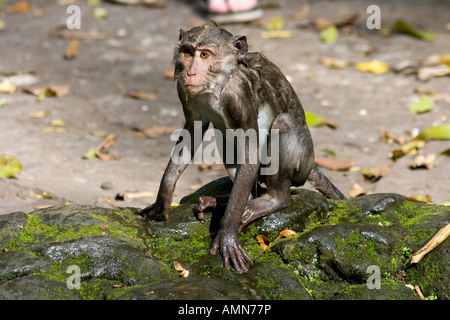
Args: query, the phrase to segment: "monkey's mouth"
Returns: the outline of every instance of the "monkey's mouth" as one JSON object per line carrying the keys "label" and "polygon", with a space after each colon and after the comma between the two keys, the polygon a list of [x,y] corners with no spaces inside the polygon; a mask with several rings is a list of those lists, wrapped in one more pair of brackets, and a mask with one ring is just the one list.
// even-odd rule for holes
{"label": "monkey's mouth", "polygon": [[191,84],[185,83],[185,89],[188,94],[192,96],[196,95],[200,93],[205,89],[206,89],[206,86],[202,84]]}

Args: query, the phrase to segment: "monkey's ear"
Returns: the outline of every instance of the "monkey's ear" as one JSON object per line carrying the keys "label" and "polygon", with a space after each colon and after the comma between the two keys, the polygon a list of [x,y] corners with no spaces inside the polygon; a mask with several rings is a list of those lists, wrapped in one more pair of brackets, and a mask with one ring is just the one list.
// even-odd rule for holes
{"label": "monkey's ear", "polygon": [[236,57],[238,61],[239,62],[243,62],[243,61],[246,56],[248,51],[248,47],[247,40],[245,36],[239,36],[239,35],[233,37],[234,45],[237,51],[236,53]]}
{"label": "monkey's ear", "polygon": [[186,35],[186,31],[185,31],[182,29],[181,28],[179,32],[179,36],[178,40],[181,42],[185,36]]}

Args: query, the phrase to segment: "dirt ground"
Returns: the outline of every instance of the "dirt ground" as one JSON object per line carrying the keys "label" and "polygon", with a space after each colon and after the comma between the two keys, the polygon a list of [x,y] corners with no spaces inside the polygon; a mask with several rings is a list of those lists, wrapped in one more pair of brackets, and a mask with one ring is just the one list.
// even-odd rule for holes
{"label": "dirt ground", "polygon": [[[18,87],[15,93],[0,93],[0,153],[15,156],[22,163],[23,171],[12,179],[0,178],[0,214],[15,211],[29,212],[38,207],[69,202],[102,206],[143,207],[152,203],[173,145],[168,132],[153,138],[139,134],[139,130],[156,126],[167,128],[182,127],[183,117],[174,82],[164,75],[173,68],[172,53],[180,28],[187,29],[205,20],[194,8],[193,1],[167,1],[167,7],[125,6],[103,1],[101,7],[107,10],[107,19],[94,19],[93,8],[84,1],[27,0],[31,7],[27,12],[10,13],[14,1],[3,0],[0,16],[4,28],[0,32],[0,81],[12,82]],[[422,154],[436,153],[435,168],[410,170],[415,155],[408,154],[394,162],[388,157],[398,145],[381,141],[382,127],[395,136],[402,136],[406,131],[416,128],[420,131],[449,121],[450,100],[434,98],[434,109],[421,115],[411,114],[407,106],[417,98],[416,88],[446,94],[450,94],[450,76],[434,77],[427,81],[419,81],[416,75],[399,74],[391,71],[384,74],[362,72],[349,65],[343,69],[334,69],[319,63],[319,57],[339,58],[350,63],[380,60],[392,67],[407,60],[417,64],[431,54],[450,54],[450,1],[305,1],[287,0],[282,1],[260,1],[260,5],[278,3],[277,8],[266,8],[261,23],[239,24],[226,26],[233,34],[247,35],[251,51],[263,51],[288,77],[306,109],[337,123],[337,128],[322,126],[311,128],[317,157],[325,158],[324,148],[333,149],[339,158],[353,160],[356,167],[372,169],[389,165],[391,171],[375,182],[368,181],[359,170],[342,171],[322,169],[347,197],[356,182],[368,192],[394,192],[406,196],[429,195],[434,203],[450,202],[450,173],[449,158],[438,154],[449,148],[448,140],[430,141],[418,152]],[[403,19],[416,28],[436,33],[435,41],[426,41],[392,31],[389,36],[366,28],[367,6],[377,4],[381,10],[381,28],[390,28],[396,20]],[[222,169],[201,171],[199,165],[190,165],[179,181],[174,198],[175,203],[199,186],[226,174]],[[349,13],[356,13],[360,16],[353,25],[339,29],[339,39],[333,44],[323,43],[311,22],[320,17],[330,20],[341,20]],[[69,16],[65,9],[73,3],[81,8],[81,30],[70,31],[81,33],[79,52],[73,59],[66,59],[63,54],[70,42],[64,27]],[[105,137],[92,134],[99,131],[115,134],[116,138],[113,145],[103,151],[120,158],[109,160],[81,158],[91,149],[99,146]],[[294,32],[290,38],[262,39],[261,34],[264,25],[276,15],[286,22],[284,29]],[[65,95],[40,99],[22,89],[65,85],[71,90]],[[147,92],[154,100],[135,99],[125,94],[125,90]],[[61,132],[55,132],[54,119],[62,119],[65,124]],[[138,192],[152,192],[149,197],[129,197]],[[128,193],[124,200],[117,200],[115,195]],[[293,16],[302,11],[303,17]]]}

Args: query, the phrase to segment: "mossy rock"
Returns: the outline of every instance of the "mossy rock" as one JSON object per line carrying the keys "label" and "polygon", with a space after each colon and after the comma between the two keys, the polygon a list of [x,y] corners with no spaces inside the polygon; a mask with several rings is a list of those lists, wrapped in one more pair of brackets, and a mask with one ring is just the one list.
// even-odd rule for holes
{"label": "mossy rock", "polygon": [[[227,193],[231,187],[229,179],[220,179],[185,199],[181,205],[172,208],[169,220],[163,222],[147,221],[138,215],[138,208],[104,208],[82,205],[69,205],[38,210],[28,213],[16,212],[0,216],[0,298],[7,299],[278,299],[308,300],[313,299],[418,299],[417,295],[404,284],[419,285],[427,298],[449,299],[449,259],[448,240],[429,253],[418,264],[410,265],[411,255],[422,246],[442,227],[450,222],[450,207],[412,203],[395,194],[376,194],[343,201],[332,201],[315,192],[300,189],[292,191],[292,202],[290,206],[271,215],[253,222],[240,233],[241,243],[254,262],[246,274],[240,275],[223,267],[220,254],[210,255],[209,251],[223,211],[206,212],[202,221],[196,218],[194,211],[197,196]],[[259,244],[255,236],[266,235],[272,242],[284,228],[294,230],[299,235],[272,243],[265,252]],[[80,288],[69,287],[68,279],[75,274],[67,273],[71,266],[79,267]],[[381,289],[370,288],[370,269],[374,265],[379,271],[377,280]],[[175,260],[190,272],[188,278],[182,278],[173,266]]]}

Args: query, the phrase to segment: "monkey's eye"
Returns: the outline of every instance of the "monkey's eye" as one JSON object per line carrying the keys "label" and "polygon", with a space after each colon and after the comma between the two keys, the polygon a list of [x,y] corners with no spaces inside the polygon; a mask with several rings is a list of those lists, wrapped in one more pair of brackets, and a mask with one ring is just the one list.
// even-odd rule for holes
{"label": "monkey's eye", "polygon": [[191,57],[193,55],[191,51],[185,50],[187,51],[183,51],[183,53],[185,57]]}
{"label": "monkey's eye", "polygon": [[200,53],[200,57],[203,59],[205,59],[209,57],[211,55],[209,54],[211,53],[207,52],[204,51]]}

